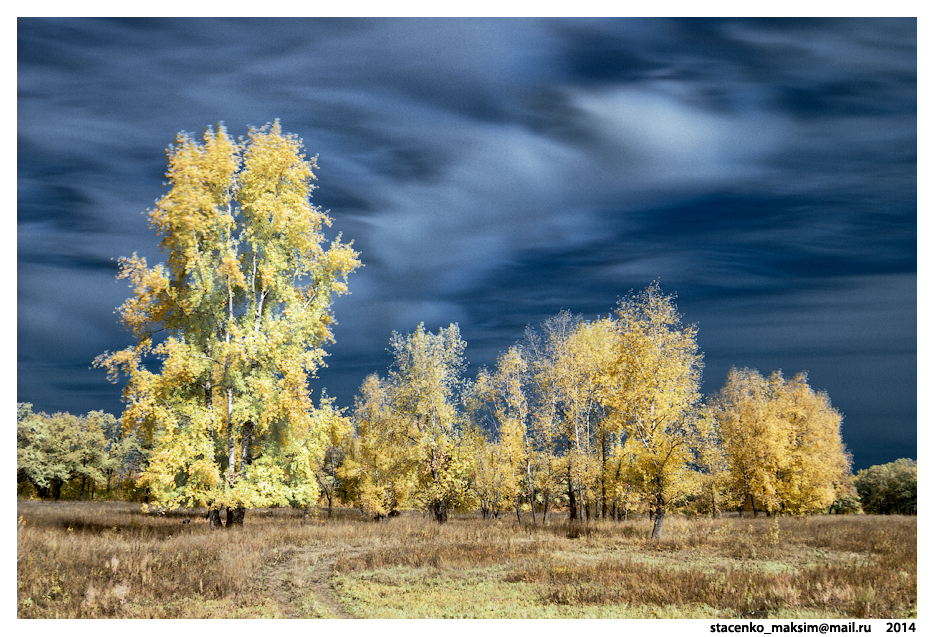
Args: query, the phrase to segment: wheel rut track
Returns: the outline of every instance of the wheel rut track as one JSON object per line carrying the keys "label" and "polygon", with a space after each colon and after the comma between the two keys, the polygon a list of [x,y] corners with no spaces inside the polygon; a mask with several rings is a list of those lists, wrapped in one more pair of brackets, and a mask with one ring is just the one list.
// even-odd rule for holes
{"label": "wheel rut track", "polygon": [[344,608],[337,597],[330,581],[334,573],[334,564],[340,557],[357,556],[367,551],[365,549],[345,548],[327,548],[316,546],[314,547],[297,547],[288,554],[286,558],[263,567],[258,575],[259,588],[275,601],[283,618],[306,618],[312,616],[300,603],[301,599],[311,594],[317,603],[318,610],[327,618],[356,618]]}

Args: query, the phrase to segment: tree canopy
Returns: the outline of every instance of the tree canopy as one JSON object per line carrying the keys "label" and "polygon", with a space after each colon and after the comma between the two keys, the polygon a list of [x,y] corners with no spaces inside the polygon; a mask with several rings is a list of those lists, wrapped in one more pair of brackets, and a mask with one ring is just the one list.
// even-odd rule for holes
{"label": "tree canopy", "polygon": [[707,413],[715,424],[728,470],[724,477],[730,498],[735,505],[747,505],[755,511],[805,513],[826,509],[849,491],[850,457],[841,439],[841,414],[833,408],[826,393],[813,391],[804,372],[786,380],[778,369],[766,379],[755,370],[733,368],[720,392],[708,400]]}
{"label": "tree canopy", "polygon": [[875,465],[857,472],[854,483],[860,498],[861,505],[865,512],[881,514],[917,514],[917,465],[914,460],[903,458],[881,465]]}
{"label": "tree canopy", "polygon": [[373,375],[365,380],[355,408],[362,443],[358,448],[356,473],[362,505],[378,516],[386,515],[398,506],[416,504],[427,509],[438,522],[446,522],[449,511],[464,508],[473,501],[469,486],[469,459],[461,452],[460,441],[463,425],[459,405],[463,384],[465,342],[461,338],[458,325],[452,324],[432,335],[420,323],[412,333],[405,335],[394,332],[390,340],[390,350],[395,360],[385,380]]}
{"label": "tree canopy", "polygon": [[58,500],[66,490],[79,497],[93,497],[95,488],[104,487],[109,496],[113,477],[122,474],[127,475],[133,471],[132,465],[144,454],[135,435],[122,436],[114,416],[100,411],[93,411],[83,416],[76,416],[69,413],[33,413],[31,403],[18,403],[17,408],[17,466],[18,484],[30,486],[40,498],[50,498]]}

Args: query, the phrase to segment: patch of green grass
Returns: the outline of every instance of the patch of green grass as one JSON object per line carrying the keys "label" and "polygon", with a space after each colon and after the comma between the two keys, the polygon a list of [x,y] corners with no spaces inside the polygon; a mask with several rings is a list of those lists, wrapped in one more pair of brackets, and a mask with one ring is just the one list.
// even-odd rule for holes
{"label": "patch of green grass", "polygon": [[334,618],[334,616],[321,602],[314,593],[307,593],[298,598],[294,603],[300,616],[304,618]]}
{"label": "patch of green grass", "polygon": [[537,585],[521,582],[508,582],[490,578],[487,569],[461,571],[456,575],[423,568],[396,568],[380,571],[341,575],[335,579],[340,599],[359,616],[378,619],[461,618],[515,618],[522,619],[545,618],[643,618],[656,616],[663,617],[717,617],[713,608],[691,614],[680,608],[631,608],[626,604],[611,604],[600,606],[573,606],[554,604],[542,604]]}
{"label": "patch of green grass", "polygon": [[453,574],[417,568],[396,568],[385,570],[337,576],[336,581],[340,599],[362,617],[387,619],[452,618],[505,618],[528,619],[557,618],[593,619],[698,618],[714,619],[724,617],[723,611],[704,605],[671,605],[653,606],[622,603],[578,606],[541,602],[542,587],[532,583],[491,579],[489,569],[474,569]]}

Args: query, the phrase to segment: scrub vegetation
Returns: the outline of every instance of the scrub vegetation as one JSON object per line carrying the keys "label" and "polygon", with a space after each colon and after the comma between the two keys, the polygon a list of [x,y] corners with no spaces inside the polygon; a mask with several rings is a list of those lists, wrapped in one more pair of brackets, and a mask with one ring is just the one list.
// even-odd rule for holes
{"label": "scrub vegetation", "polygon": [[380,522],[340,507],[329,518],[325,510],[261,509],[227,533],[212,532],[204,510],[143,513],[138,505],[118,502],[19,502],[17,531],[17,617],[70,618],[426,617],[809,618],[907,618],[916,616],[916,517],[857,515],[755,518],[671,516],[665,540],[649,539],[649,518],[581,523],[554,518],[544,526],[507,517],[487,520],[478,515],[452,514],[445,526],[413,511]]}

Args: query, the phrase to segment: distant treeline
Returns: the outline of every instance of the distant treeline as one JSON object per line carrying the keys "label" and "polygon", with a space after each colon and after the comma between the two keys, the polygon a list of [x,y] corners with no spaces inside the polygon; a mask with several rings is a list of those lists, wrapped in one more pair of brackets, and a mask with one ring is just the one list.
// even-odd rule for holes
{"label": "distant treeline", "polygon": [[[620,326],[611,318],[588,322],[562,311],[500,356],[495,370],[481,369],[474,380],[462,378],[464,345],[454,324],[431,335],[420,326],[410,335],[394,334],[390,344],[395,360],[385,379],[373,374],[364,381],[350,416],[325,397],[316,411],[321,451],[313,469],[316,489],[329,510],[335,502],[359,507],[362,513],[382,518],[404,508],[425,508],[440,520],[451,510],[480,510],[485,517],[525,511],[544,523],[550,511],[562,510],[573,519],[625,518],[632,513],[653,513],[661,498],[666,509],[705,515],[731,508],[753,512],[916,513],[916,461],[904,459],[849,474],[849,457],[840,440],[840,418],[825,394],[812,391],[803,373],[786,381],[778,371],[765,378],[753,369],[732,370],[723,388],[692,409],[673,410],[675,390],[649,392],[666,396],[669,403],[640,402],[639,381],[619,372]],[[34,413],[30,403],[17,405],[17,457],[18,493],[21,497],[150,499],[145,479],[153,446],[135,432],[124,432],[115,417],[97,410],[84,415]],[[651,370],[642,382],[673,375],[664,367],[675,359],[658,346],[655,361],[630,362],[629,368]],[[668,429],[645,419],[646,404],[650,413],[670,409]],[[668,466],[652,453],[653,435],[668,459],[679,459]],[[618,402],[623,394],[642,409],[626,412]],[[653,348],[630,345],[625,351],[652,355]],[[660,298],[652,290],[638,302],[651,305]],[[178,474],[181,489],[187,476]]]}
{"label": "distant treeline", "polygon": [[[113,416],[99,411],[80,417],[65,413],[48,414],[32,412],[30,403],[19,403],[17,412],[17,492],[19,496],[55,499],[103,499],[142,500],[146,498],[146,489],[135,483],[151,451],[133,434],[126,436],[119,431],[119,424]],[[859,471],[851,478],[857,494],[836,500],[829,509],[836,513],[917,514],[917,462],[911,459],[898,460]],[[347,451],[339,446],[331,446],[317,472],[325,503],[332,504],[335,499],[346,504],[360,505],[360,499],[352,497],[354,481],[337,477],[348,472]],[[491,503],[478,496],[478,508],[485,508],[485,514],[492,514]],[[559,495],[554,506],[565,510],[569,502]]]}
{"label": "distant treeline", "polygon": [[915,503],[881,506],[875,502],[896,503],[896,495],[881,495],[880,489],[905,493],[910,472],[884,470],[889,479],[870,479],[877,469],[854,476],[840,432],[842,417],[825,393],[811,389],[804,371],[788,379],[778,370],[765,377],[753,369],[732,369],[720,391],[703,399],[699,395],[701,360],[693,326],[682,326],[673,300],[654,285],[621,300],[614,314],[588,322],[564,310],[526,333],[524,338],[499,357],[493,370],[481,369],[474,379],[463,378],[465,346],[456,324],[429,334],[420,324],[411,335],[394,334],[389,343],[394,360],[385,377],[373,374],[362,384],[342,437],[333,438],[326,456],[330,469],[321,489],[378,517],[406,508],[422,508],[443,521],[448,510],[480,510],[485,517],[511,511],[544,523],[551,511],[562,510],[573,520],[624,518],[633,513],[651,514],[655,536],[665,511],[715,515],[724,510],[791,514],[859,512],[862,500],[871,503],[866,512],[915,512]]}

